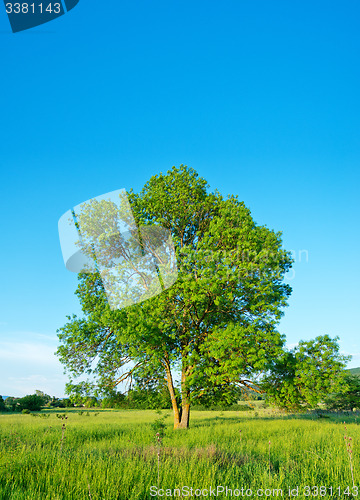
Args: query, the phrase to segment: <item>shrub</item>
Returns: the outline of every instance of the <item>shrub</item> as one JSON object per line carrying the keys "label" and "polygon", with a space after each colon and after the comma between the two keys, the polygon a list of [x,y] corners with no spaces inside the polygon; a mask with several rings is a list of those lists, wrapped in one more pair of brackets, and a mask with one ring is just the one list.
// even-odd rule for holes
{"label": "shrub", "polygon": [[163,438],[165,435],[166,424],[164,422],[165,418],[166,420],[167,415],[165,415],[157,419],[151,424],[150,425],[153,433],[161,438]]}

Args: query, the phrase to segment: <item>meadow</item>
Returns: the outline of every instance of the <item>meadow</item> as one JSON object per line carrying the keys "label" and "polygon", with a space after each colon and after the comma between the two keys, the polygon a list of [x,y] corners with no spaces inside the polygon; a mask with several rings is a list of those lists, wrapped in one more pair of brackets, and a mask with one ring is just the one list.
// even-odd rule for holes
{"label": "meadow", "polygon": [[[45,410],[37,416],[18,414],[0,414],[0,500],[6,500],[117,500],[126,500],[180,497],[179,493],[190,498],[269,498],[290,498],[289,491],[299,498],[355,498],[360,476],[359,447],[360,438],[359,415],[352,414],[319,418],[317,414],[301,415],[283,415],[270,409],[248,412],[214,412],[192,411],[189,430],[173,431],[171,411],[163,410],[162,417],[153,410],[85,410]],[[161,431],[161,422],[165,423],[165,437],[156,436],[157,429]],[[156,492],[164,495],[155,496]]]}

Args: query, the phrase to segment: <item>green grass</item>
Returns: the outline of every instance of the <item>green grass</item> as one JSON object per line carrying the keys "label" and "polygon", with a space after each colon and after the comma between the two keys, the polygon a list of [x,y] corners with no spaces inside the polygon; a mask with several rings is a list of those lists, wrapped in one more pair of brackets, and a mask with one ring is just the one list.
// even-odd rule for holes
{"label": "green grass", "polygon": [[[164,421],[167,425],[160,452],[160,487],[166,489],[186,486],[202,489],[222,485],[232,489],[251,488],[255,499],[258,488],[284,489],[283,498],[288,498],[287,490],[299,487],[299,493],[304,486],[325,486],[344,489],[352,484],[348,457],[344,440],[345,430],[343,420],[347,421],[347,434],[352,437],[355,485],[359,483],[360,475],[360,429],[356,421],[360,416],[321,418],[306,416],[286,416],[266,410],[255,412],[192,412],[190,429],[179,431],[172,430],[171,410],[162,412],[170,416]],[[151,424],[160,416],[154,411],[100,411],[97,416],[94,411],[80,415],[74,410],[67,411],[67,421],[56,418],[57,411],[49,411],[50,418],[35,418],[30,415],[0,414],[0,500],[71,500],[84,499],[127,500],[155,498],[150,496],[150,486],[157,486],[158,448]],[[66,427],[61,451],[62,426],[65,422]],[[354,498],[342,494],[333,498]],[[300,493],[298,498],[310,498]],[[269,466],[269,440],[270,444],[270,471]],[[224,494],[217,498],[226,498]]]}

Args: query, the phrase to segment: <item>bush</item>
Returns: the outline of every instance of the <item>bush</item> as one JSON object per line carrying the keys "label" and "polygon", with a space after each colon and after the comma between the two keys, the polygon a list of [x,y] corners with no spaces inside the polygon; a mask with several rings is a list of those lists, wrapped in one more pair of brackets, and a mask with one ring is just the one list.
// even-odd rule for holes
{"label": "bush", "polygon": [[166,424],[164,422],[165,418],[166,420],[167,415],[163,415],[165,416],[160,417],[153,422],[150,426],[152,430],[152,432],[156,435],[158,434],[160,438],[163,438],[165,435]]}
{"label": "bush", "polygon": [[31,411],[28,409],[23,409],[22,412],[22,414],[31,414]]}

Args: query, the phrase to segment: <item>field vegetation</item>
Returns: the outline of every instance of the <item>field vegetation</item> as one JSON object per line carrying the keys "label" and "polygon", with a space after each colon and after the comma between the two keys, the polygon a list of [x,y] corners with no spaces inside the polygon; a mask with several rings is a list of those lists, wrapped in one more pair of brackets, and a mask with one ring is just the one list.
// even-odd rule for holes
{"label": "field vegetation", "polygon": [[[354,498],[352,486],[358,484],[360,478],[359,471],[360,414],[356,412],[308,412],[304,414],[288,414],[269,408],[260,408],[263,402],[256,402],[259,407],[252,411],[193,411],[191,415],[191,428],[180,431],[173,429],[171,411],[78,409],[74,408],[63,410],[48,409],[32,414],[0,414],[0,500],[70,500],[81,499],[130,500],[151,498],[150,487],[168,490],[187,486],[195,491],[223,486],[240,492],[239,497],[246,497],[245,490],[252,489],[254,499],[259,488],[272,492],[271,497],[280,496],[276,489],[283,491],[282,498],[289,498],[288,490],[299,487],[299,498],[308,498],[304,491],[305,486],[333,487],[335,498]],[[329,489],[325,495],[312,495],[330,498]],[[217,498],[227,498],[221,492]]]}

